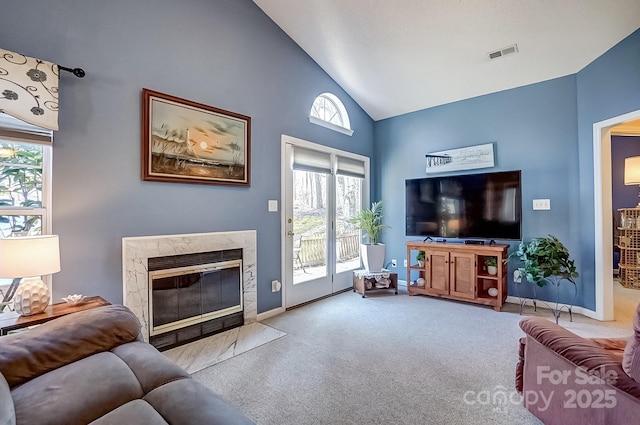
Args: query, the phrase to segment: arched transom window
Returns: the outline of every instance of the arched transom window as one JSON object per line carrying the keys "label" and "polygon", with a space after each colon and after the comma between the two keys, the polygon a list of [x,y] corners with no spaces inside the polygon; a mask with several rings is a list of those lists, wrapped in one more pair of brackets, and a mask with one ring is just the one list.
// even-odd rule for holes
{"label": "arched transom window", "polygon": [[315,98],[310,113],[310,121],[314,123],[348,135],[352,135],[354,130],[351,130],[349,118],[346,109],[340,100],[334,95],[330,93],[323,93]]}

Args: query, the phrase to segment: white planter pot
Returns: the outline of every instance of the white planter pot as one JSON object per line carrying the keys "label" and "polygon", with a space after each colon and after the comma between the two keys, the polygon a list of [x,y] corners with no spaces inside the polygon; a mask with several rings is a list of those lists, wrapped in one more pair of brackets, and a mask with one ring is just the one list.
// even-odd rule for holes
{"label": "white planter pot", "polygon": [[496,275],[497,273],[497,267],[495,266],[487,266],[487,270],[490,275]]}
{"label": "white planter pot", "polygon": [[374,244],[376,245],[368,244],[361,244],[361,253],[363,264],[367,271],[372,272],[380,272],[384,266],[385,250],[385,244]]}

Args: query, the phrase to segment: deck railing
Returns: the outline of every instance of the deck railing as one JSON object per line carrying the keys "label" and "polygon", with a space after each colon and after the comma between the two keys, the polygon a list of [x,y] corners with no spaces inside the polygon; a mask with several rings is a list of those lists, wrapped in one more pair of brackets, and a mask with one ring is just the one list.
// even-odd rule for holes
{"label": "deck railing", "polygon": [[[300,243],[300,253],[299,251],[300,260],[305,267],[326,264],[326,236],[310,236],[308,237],[302,237]],[[336,238],[338,257],[338,262],[344,262],[358,257],[360,253],[360,233],[351,233],[339,236]],[[301,266],[299,261],[294,261],[294,268],[300,268]]]}

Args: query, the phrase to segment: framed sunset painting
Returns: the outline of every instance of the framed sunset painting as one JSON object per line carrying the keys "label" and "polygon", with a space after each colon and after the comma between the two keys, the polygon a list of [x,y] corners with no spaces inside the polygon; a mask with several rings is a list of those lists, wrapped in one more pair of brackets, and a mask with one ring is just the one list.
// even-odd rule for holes
{"label": "framed sunset painting", "polygon": [[142,179],[148,181],[172,182],[240,186],[250,186],[250,160],[251,118],[243,115],[146,89],[142,93]]}

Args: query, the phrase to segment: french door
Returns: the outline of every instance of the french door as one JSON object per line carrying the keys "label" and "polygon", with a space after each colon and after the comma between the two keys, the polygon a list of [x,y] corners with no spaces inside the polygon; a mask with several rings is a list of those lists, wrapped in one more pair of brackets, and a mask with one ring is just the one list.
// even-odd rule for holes
{"label": "french door", "polygon": [[369,160],[365,157],[315,144],[283,135],[282,139],[283,171],[283,253],[284,307],[292,307],[346,289],[352,285],[352,270],[360,268],[360,233],[349,221],[368,201],[369,186],[368,182]]}

